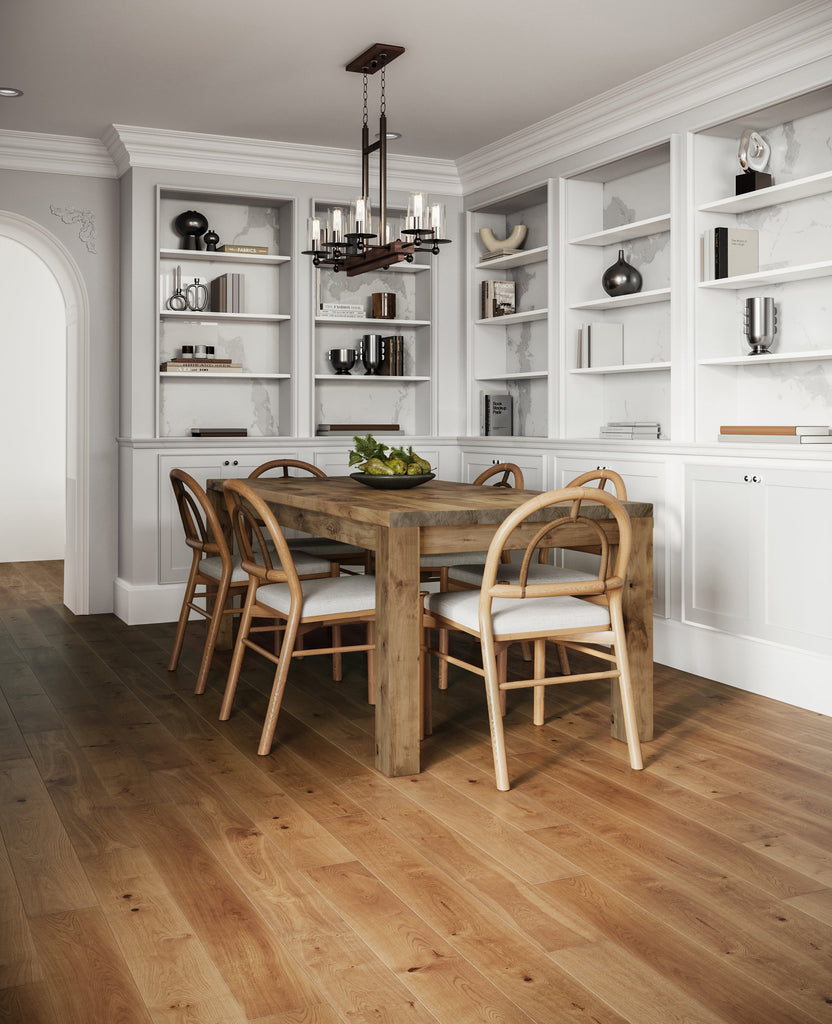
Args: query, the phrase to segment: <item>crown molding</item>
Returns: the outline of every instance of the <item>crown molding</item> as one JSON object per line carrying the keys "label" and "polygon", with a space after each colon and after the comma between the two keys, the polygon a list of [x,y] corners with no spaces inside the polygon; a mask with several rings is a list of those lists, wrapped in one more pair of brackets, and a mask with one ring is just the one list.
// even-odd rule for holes
{"label": "crown molding", "polygon": [[67,174],[107,178],[116,178],[118,174],[115,165],[103,143],[96,139],[5,130],[0,130],[0,168],[5,169]]}
{"label": "crown molding", "polygon": [[[112,125],[101,138],[121,176],[128,168],[145,167],[167,170],[205,171],[249,177],[282,179],[327,186],[340,185],[354,186],[360,177],[360,155],[358,151],[263,140],[242,139],[206,134],[166,131],[132,126]],[[388,186],[404,190],[418,188],[452,195],[462,195],[455,161],[388,155]]]}
{"label": "crown molding", "polygon": [[[580,152],[732,94],[755,87],[774,77],[821,62],[828,64],[832,46],[832,7],[827,0],[811,0],[642,76],[523,129],[456,160],[464,195],[491,186]],[[832,78],[826,68],[826,81]]]}

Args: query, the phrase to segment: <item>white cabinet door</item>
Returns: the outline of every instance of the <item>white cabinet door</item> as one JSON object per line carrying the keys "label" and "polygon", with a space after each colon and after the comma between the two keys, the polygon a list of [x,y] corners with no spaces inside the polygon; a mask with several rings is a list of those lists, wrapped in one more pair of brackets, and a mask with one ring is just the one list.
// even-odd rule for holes
{"label": "white cabinet door", "polygon": [[[654,508],[653,558],[654,562],[654,614],[663,617],[668,615],[667,603],[669,588],[667,581],[667,511],[665,497],[665,462],[637,458],[612,456],[608,453],[588,453],[578,456],[557,456],[554,474],[554,486],[563,487],[583,473],[596,469],[607,468],[618,473],[624,481],[629,500],[651,502]],[[576,568],[592,569],[591,563],[582,564],[582,555],[570,552],[566,557]]]}
{"label": "white cabinet door", "polygon": [[733,633],[823,653],[832,653],[832,627],[826,583],[832,572],[832,473],[827,469],[782,469],[756,465],[716,466],[693,464],[686,466],[686,501],[684,543],[684,620]]}
{"label": "white cabinet door", "polygon": [[520,454],[506,451],[462,450],[462,481],[471,483],[479,474],[497,464],[504,462],[510,462],[519,466],[523,473],[525,489],[542,490],[546,487],[543,454]]}

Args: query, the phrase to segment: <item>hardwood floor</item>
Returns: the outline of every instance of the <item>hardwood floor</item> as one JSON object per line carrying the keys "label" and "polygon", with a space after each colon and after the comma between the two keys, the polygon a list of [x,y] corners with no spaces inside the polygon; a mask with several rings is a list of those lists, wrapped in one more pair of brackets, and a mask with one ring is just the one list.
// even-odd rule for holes
{"label": "hardwood floor", "polygon": [[217,654],[204,697],[192,696],[205,624],[192,624],[178,672],[166,672],[174,624],[129,628],[113,616],[74,617],[61,604],[61,563],[4,564],[0,574],[0,1020],[17,1024],[370,1024],[498,1022],[557,1024],[802,1024],[832,1021],[832,720],[657,666],[655,742],[645,745],[645,772],[628,770],[625,745],[610,740],[604,684],[549,691],[545,727],[531,725],[531,694],[510,694],[507,728],[513,789],[504,795],[494,788],[484,699],[477,679],[452,673],[448,692],[435,694],[435,732],[424,744],[422,775],[391,780],[374,771],[372,726],[361,657],[345,657],[345,682],[332,684],[325,657],[295,663],[272,756],[254,754],[271,674],[266,664],[247,657],[232,719],[216,720],[229,656]]}

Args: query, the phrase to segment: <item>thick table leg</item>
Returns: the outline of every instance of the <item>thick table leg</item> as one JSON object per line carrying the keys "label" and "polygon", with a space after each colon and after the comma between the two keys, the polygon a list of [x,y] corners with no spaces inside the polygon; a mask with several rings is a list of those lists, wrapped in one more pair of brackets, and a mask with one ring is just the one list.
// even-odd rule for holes
{"label": "thick table leg", "polygon": [[381,773],[392,777],[419,773],[420,768],[419,747],[420,681],[419,531],[417,527],[379,529],[376,551],[376,706],[375,720],[376,766]]}
{"label": "thick table leg", "polygon": [[[635,517],[631,520],[632,532],[632,550],[627,583],[622,600],[634,696],[640,741],[650,741],[653,736],[653,518]],[[611,699],[611,736],[626,742],[623,713],[617,681],[613,680]]]}

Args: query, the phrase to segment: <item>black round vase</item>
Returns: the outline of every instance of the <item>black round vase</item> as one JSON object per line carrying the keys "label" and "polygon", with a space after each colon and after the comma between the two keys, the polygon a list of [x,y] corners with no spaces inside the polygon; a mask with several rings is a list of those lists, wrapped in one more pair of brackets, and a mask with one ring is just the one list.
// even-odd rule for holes
{"label": "black round vase", "polygon": [[208,221],[204,215],[196,211],[185,211],[177,216],[174,222],[175,229],[183,238],[182,248],[188,250],[200,250],[199,238],[208,230]]}
{"label": "black round vase", "polygon": [[624,260],[624,250],[619,250],[618,260],[602,274],[602,285],[606,293],[612,297],[630,294],[640,291],[642,284],[642,277],[639,271]]}

